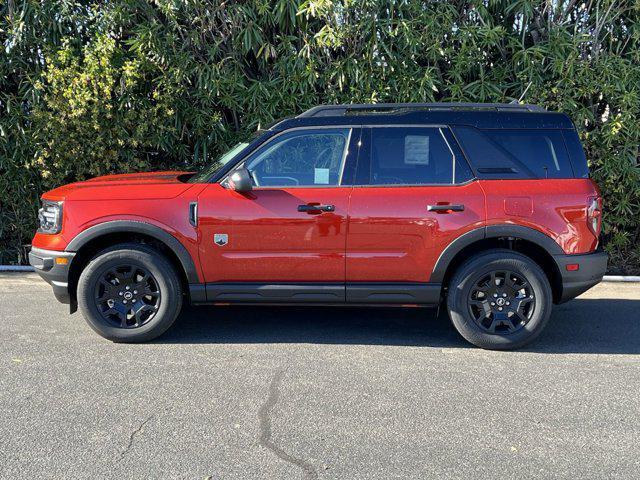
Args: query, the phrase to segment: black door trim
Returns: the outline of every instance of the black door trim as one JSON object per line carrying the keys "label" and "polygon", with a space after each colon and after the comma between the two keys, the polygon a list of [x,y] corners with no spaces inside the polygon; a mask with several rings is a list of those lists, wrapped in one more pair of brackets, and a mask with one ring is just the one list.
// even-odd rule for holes
{"label": "black door trim", "polygon": [[439,303],[441,294],[441,283],[347,283],[346,288],[346,299],[347,303],[370,303],[391,304],[395,303],[435,305]]}
{"label": "black door trim", "polygon": [[265,283],[246,282],[242,283],[219,283],[189,284],[191,300],[193,304],[210,303],[271,303],[294,304],[404,304],[436,305],[440,302],[441,290],[441,283],[364,283],[356,282],[344,284],[340,283],[327,284],[317,283]]}
{"label": "black door trim", "polygon": [[271,284],[246,282],[248,283],[206,283],[206,296],[208,302],[253,303],[274,303],[316,303],[320,302],[341,303],[345,302],[345,289],[344,284],[285,284],[275,283]]}

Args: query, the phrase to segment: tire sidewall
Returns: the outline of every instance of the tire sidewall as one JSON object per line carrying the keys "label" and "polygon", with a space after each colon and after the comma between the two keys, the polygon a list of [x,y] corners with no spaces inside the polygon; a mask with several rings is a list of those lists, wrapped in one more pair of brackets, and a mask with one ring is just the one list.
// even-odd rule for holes
{"label": "tire sidewall", "polygon": [[[540,267],[527,257],[510,251],[502,251],[477,256],[462,266],[453,278],[448,293],[448,309],[453,325],[463,337],[470,342],[482,348],[497,349],[511,349],[521,347],[535,339],[542,331],[550,316],[552,295],[548,280]],[[535,296],[536,301],[531,319],[519,330],[510,334],[493,334],[485,331],[477,325],[468,310],[468,298],[471,290],[480,277],[496,270],[509,270],[524,277],[531,287]]]}
{"label": "tire sidewall", "polygon": [[[81,274],[78,284],[78,305],[86,321],[92,329],[105,338],[115,341],[146,341],[161,335],[171,326],[180,311],[182,297],[179,279],[170,264],[158,253],[148,248],[127,246],[103,252],[90,261]],[[155,280],[161,295],[159,308],[154,317],[149,321],[140,327],[128,329],[115,327],[103,319],[94,300],[94,295],[96,284],[104,273],[110,269],[124,265],[138,266],[148,270]]]}

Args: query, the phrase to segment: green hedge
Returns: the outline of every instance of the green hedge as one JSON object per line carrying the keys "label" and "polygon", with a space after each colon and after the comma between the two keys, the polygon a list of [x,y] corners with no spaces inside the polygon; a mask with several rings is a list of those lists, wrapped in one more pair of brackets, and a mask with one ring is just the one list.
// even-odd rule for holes
{"label": "green hedge", "polygon": [[503,102],[518,99],[568,113],[579,127],[594,177],[602,188],[606,204],[604,232],[614,271],[638,271],[640,263],[640,169],[638,163],[640,136],[640,6],[632,1],[476,1],[444,2],[409,0],[252,0],[233,2],[158,0],[152,2],[133,0],[90,1],[6,0],[0,4],[0,238],[0,264],[25,262],[23,247],[32,236],[39,193],[61,184],[105,173],[168,168],[195,169],[260,126],[320,103],[451,101]]}

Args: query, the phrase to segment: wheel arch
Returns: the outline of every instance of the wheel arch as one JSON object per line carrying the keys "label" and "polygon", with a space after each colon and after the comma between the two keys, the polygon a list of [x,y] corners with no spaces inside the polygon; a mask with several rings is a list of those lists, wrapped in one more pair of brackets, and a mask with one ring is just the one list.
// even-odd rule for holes
{"label": "wheel arch", "polygon": [[498,248],[506,248],[525,255],[538,264],[543,270],[549,281],[553,294],[554,303],[558,302],[562,294],[562,278],[557,264],[553,256],[564,254],[560,246],[549,236],[532,228],[516,225],[492,225],[472,230],[457,238],[442,252],[432,272],[430,282],[442,283],[443,287],[447,288],[450,280],[458,267],[469,257],[480,252]]}
{"label": "wheel arch", "polygon": [[69,292],[71,296],[73,311],[76,301],[77,283],[83,268],[95,254],[107,247],[119,243],[142,243],[150,246],[166,256],[176,269],[183,284],[183,291],[188,292],[188,285],[200,283],[195,263],[185,246],[175,237],[158,226],[140,221],[122,220],[103,222],[91,227],[78,234],[67,246],[65,250],[76,254],[70,266],[69,275]]}

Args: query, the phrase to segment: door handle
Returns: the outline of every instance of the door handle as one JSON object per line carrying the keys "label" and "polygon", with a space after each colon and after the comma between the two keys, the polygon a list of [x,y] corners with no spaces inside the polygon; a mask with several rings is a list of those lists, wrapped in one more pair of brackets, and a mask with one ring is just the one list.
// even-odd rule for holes
{"label": "door handle", "polygon": [[335,205],[308,204],[304,204],[297,207],[298,212],[304,212],[312,214],[315,213],[327,212],[331,212],[335,211]]}
{"label": "door handle", "polygon": [[451,212],[449,211],[457,212],[464,211],[464,204],[439,204],[437,205],[427,205],[427,210],[437,212]]}

